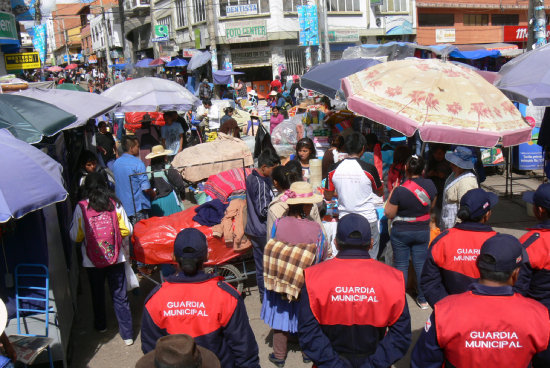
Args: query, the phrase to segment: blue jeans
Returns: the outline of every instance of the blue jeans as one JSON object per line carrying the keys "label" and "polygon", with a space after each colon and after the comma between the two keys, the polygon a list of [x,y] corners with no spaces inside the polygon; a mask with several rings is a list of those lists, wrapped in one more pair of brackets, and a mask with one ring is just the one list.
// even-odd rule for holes
{"label": "blue jeans", "polygon": [[409,260],[412,255],[412,261],[417,280],[417,291],[418,295],[417,300],[422,303],[426,301],[422,288],[420,286],[420,278],[423,266],[427,256],[428,247],[430,238],[430,234],[429,230],[423,231],[401,231],[392,229],[390,238],[392,246],[394,259],[394,267],[402,272],[403,272],[405,283],[407,286],[408,276]]}
{"label": "blue jeans", "polygon": [[260,296],[260,301],[263,302],[264,294],[265,291],[263,273],[263,259],[264,249],[266,245],[267,241],[266,236],[260,237],[248,236],[252,244],[253,248],[253,256],[255,264],[256,276],[257,283]]}

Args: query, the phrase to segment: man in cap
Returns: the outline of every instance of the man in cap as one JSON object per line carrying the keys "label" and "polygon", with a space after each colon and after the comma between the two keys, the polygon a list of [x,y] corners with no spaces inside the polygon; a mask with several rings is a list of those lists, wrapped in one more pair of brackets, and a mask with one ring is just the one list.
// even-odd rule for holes
{"label": "man in cap", "polygon": [[218,368],[221,368],[220,362],[213,352],[196,344],[194,340],[191,336],[184,334],[176,334],[162,337],[157,340],[155,349],[146,354],[137,361],[135,368],[170,367]]}
{"label": "man in cap", "polygon": [[423,267],[420,283],[427,301],[433,307],[438,301],[451,294],[458,294],[468,291],[470,285],[479,279],[479,271],[475,263],[481,247],[485,241],[497,233],[487,223],[491,215],[492,210],[498,201],[497,195],[479,188],[470,190],[461,198],[459,211],[457,215],[462,221],[450,229],[446,230],[434,239],[430,246],[426,260]]}
{"label": "man in cap", "polygon": [[[520,238],[527,256],[522,267],[515,287],[517,291],[540,302],[550,311],[550,196],[550,183],[540,185],[536,191],[533,191],[524,193],[523,198],[526,202],[534,204],[533,211],[540,223],[532,228],[528,229],[530,231]],[[533,367],[546,367],[550,366],[550,348],[535,357],[533,361]]]}
{"label": "man in cap", "polygon": [[300,297],[298,331],[300,344],[305,355],[311,359],[317,367],[361,367],[365,366],[388,367],[405,355],[411,342],[411,323],[405,293],[404,275],[398,270],[370,258],[368,250],[372,245],[370,226],[365,217],[357,214],[349,214],[340,219],[337,229],[336,244],[339,251],[337,257],[309,268],[305,269],[305,283]]}
{"label": "man in cap", "polygon": [[479,282],[471,285],[469,292],[449,296],[435,304],[434,311],[426,323],[424,330],[413,351],[411,364],[413,368],[432,368],[445,366],[456,367],[527,367],[535,354],[546,349],[550,336],[550,322],[548,310],[540,303],[514,292],[513,286],[517,279],[523,257],[523,249],[520,242],[514,236],[503,234],[497,234],[485,241],[476,262],[481,276]]}
{"label": "man in cap", "polygon": [[145,307],[143,312],[141,333],[142,351],[146,354],[155,348],[155,344],[160,337],[175,334],[187,334],[193,337],[197,344],[214,352],[220,361],[222,367],[259,368],[258,346],[251,328],[243,300],[234,288],[222,281],[222,277],[204,273],[203,265],[207,258],[208,249],[205,235],[195,228],[189,228],[181,231],[177,236],[174,243],[174,260],[177,264],[177,272],[166,278],[166,282],[154,289],[145,301]]}

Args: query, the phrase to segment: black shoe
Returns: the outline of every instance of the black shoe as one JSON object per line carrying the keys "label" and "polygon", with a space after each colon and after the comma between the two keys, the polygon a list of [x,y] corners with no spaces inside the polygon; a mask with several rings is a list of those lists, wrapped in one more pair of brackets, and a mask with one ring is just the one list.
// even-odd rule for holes
{"label": "black shoe", "polygon": [[269,361],[273,363],[276,366],[280,368],[283,368],[285,364],[285,359],[279,359],[275,357],[273,353],[272,352],[269,356]]}
{"label": "black shoe", "polygon": [[303,363],[307,364],[312,363],[312,361],[307,355],[303,354],[302,353]]}

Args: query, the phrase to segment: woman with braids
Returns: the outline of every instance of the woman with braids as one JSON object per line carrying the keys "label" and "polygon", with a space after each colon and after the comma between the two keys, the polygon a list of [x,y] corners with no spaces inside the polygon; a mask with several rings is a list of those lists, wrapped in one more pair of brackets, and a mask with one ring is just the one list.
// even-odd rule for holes
{"label": "woman with braids", "polygon": [[176,264],[177,270],[175,274],[170,276],[146,298],[142,321],[141,334],[142,350],[145,354],[153,350],[158,339],[163,336],[177,334],[187,334],[194,338],[197,344],[215,353],[224,368],[259,368],[258,346],[251,328],[243,300],[234,288],[224,282],[222,277],[204,272],[204,263],[207,259],[208,247],[205,235],[195,228],[188,228],[179,232],[175,240],[173,258]]}
{"label": "woman with braids", "polygon": [[71,239],[76,242],[82,242],[82,249],[83,267],[87,270],[92,296],[92,303],[94,314],[94,328],[100,332],[105,332],[107,328],[105,305],[105,279],[107,279],[116,316],[118,321],[120,334],[126,345],[133,345],[133,337],[132,318],[128,300],[124,262],[126,261],[124,254],[121,250],[122,238],[129,236],[132,232],[132,226],[120,202],[108,186],[105,176],[97,172],[92,172],[87,175],[84,186],[84,199],[77,203],[74,213],[70,233]]}

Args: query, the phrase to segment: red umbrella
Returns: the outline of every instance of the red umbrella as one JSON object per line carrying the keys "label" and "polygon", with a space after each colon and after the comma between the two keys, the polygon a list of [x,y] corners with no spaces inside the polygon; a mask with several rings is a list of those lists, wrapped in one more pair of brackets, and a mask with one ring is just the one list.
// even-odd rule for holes
{"label": "red umbrella", "polygon": [[65,70],[70,70],[78,68],[78,65],[73,63],[74,64],[70,64],[65,67]]}
{"label": "red umbrella", "polygon": [[158,58],[151,61],[152,62],[148,65],[151,67],[156,66],[160,66],[164,65],[165,61],[160,58]]}

